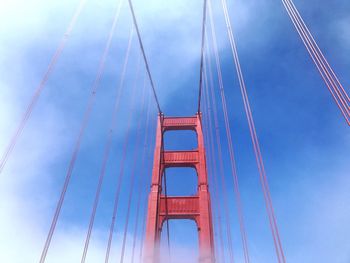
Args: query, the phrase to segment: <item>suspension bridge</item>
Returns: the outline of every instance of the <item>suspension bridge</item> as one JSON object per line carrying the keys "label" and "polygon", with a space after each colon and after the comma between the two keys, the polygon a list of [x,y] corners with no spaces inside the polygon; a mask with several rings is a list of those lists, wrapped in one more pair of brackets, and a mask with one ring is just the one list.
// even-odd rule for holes
{"label": "suspension bridge", "polygon": [[[232,131],[233,121],[230,115],[234,109],[226,94],[228,89],[238,88],[242,99],[250,142],[253,151],[265,208],[265,215],[259,214],[258,218],[267,218],[265,222],[270,231],[270,245],[275,254],[268,262],[289,262],[288,253],[285,249],[283,231],[280,230],[269,183],[262,154],[262,149],[254,119],[248,91],[255,87],[248,87],[237,44],[245,39],[237,40],[231,18],[235,10],[230,10],[226,0],[204,0],[202,4],[200,27],[197,33],[200,41],[198,48],[198,85],[190,90],[197,96],[193,103],[196,109],[190,116],[170,116],[163,108],[166,103],[158,94],[163,87],[158,86],[152,68],[154,57],[150,56],[144,42],[145,36],[142,31],[142,20],[138,16],[138,10],[131,0],[120,0],[116,3],[108,35],[102,50],[96,73],[83,111],[76,129],[71,152],[67,156],[63,182],[47,231],[38,259],[39,263],[50,262],[50,249],[55,245],[56,229],[62,216],[62,210],[66,204],[71,184],[78,169],[77,163],[81,154],[87,155],[82,148],[91,120],[96,112],[96,105],[103,88],[103,77],[111,54],[120,16],[129,16],[130,26],[125,28],[125,48],[118,72],[119,80],[113,91],[109,90],[107,96],[113,97],[113,103],[108,108],[108,128],[104,132],[93,189],[89,193],[86,231],[81,249],[80,262],[89,262],[89,252],[99,209],[105,201],[104,192],[108,188],[109,211],[104,217],[107,223],[103,257],[98,262],[210,262],[255,262],[251,254],[253,248],[250,241],[245,216],[246,206],[242,200],[240,183],[241,177],[238,171]],[[292,0],[282,0],[282,6],[297,34],[315,68],[314,74],[318,73],[324,84],[317,89],[327,89],[333,107],[337,109],[337,122],[347,131],[350,121],[350,99],[347,91],[321,49],[301,14]],[[7,164],[16,150],[21,145],[20,141],[30,123],[32,114],[40,100],[50,78],[69,44],[70,38],[82,17],[89,0],[80,0],[68,25],[50,60],[39,84],[34,91],[21,119],[4,149],[0,164],[0,173],[6,175]],[[171,235],[171,221],[189,219],[193,221],[198,234],[198,257],[191,259],[179,259],[172,248]],[[173,195],[169,189],[174,181],[170,180],[168,173],[177,168],[194,169],[197,179],[195,192],[189,195]],[[230,59],[235,67],[229,73],[237,78],[237,85],[233,85],[225,79],[225,70],[218,37],[224,33],[230,49]],[[184,130],[195,134],[195,145],[190,149],[169,149],[166,144],[183,145],[177,138]],[[218,31],[216,17],[223,18],[226,32]],[[108,165],[112,162],[117,163],[112,172]],[[239,241],[239,256],[234,247]],[[116,136],[122,137],[116,145]],[[173,137],[166,138],[168,133],[173,133]]]}

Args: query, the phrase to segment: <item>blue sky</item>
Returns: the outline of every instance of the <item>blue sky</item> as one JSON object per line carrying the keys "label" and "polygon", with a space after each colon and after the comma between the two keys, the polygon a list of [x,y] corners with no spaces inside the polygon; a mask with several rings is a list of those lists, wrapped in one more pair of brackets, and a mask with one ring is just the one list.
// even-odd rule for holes
{"label": "blue sky", "polygon": [[[229,10],[235,33],[241,62],[264,159],[282,241],[288,262],[323,262],[350,263],[349,223],[350,219],[349,193],[350,147],[349,130],[284,10],[281,1],[229,0]],[[68,165],[73,146],[105,43],[117,1],[99,1],[89,0],[61,57],[54,70],[26,128],[1,177],[0,186],[0,262],[36,262],[39,258]],[[1,0],[0,5],[0,135],[0,149],[4,149],[66,28],[79,1]],[[134,5],[162,109],[166,115],[193,115],[196,110],[198,86],[201,12],[202,1],[135,1]],[[124,5],[115,33],[91,119],[86,132],[47,262],[75,262],[80,259],[96,184],[127,43],[131,22],[129,9]],[[231,125],[252,262],[276,262],[256,166],[220,4],[215,0],[213,4]],[[307,2],[295,0],[295,3],[345,88],[349,93],[350,43],[350,3],[345,0],[337,0],[330,2],[312,0]],[[116,131],[87,262],[100,262],[104,255],[113,199],[127,125],[127,116],[131,102],[130,95],[135,82],[137,87],[136,105],[140,106],[144,75],[144,69],[136,76],[139,52],[138,45],[134,38]],[[138,107],[134,115],[118,217],[112,260],[119,260],[119,248],[124,222],[133,151],[135,147],[137,121],[145,117]],[[195,258],[197,248],[194,222],[170,222],[172,254]],[[222,114],[219,110],[220,131],[224,146],[225,177],[229,194],[232,232],[236,262],[243,262]],[[192,193],[197,181],[192,171],[168,171],[174,194]],[[176,149],[196,147],[191,133],[170,134],[166,138],[166,147]],[[148,157],[152,154],[156,110],[153,104]],[[152,157],[147,164],[136,169],[138,178],[149,176]],[[134,199],[131,226],[134,222],[135,204]],[[132,237],[128,236],[128,255]],[[149,190],[146,183],[143,195]],[[142,208],[146,200],[143,196]]]}

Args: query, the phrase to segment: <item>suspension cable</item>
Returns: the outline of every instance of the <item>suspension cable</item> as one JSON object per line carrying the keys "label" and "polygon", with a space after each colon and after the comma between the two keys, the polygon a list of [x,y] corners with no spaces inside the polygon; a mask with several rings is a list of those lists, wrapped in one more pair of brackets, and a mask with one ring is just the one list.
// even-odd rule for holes
{"label": "suspension cable", "polygon": [[[239,220],[241,236],[244,254],[245,262],[248,263],[250,262],[249,251],[248,247],[246,230],[244,221],[243,210],[239,188],[239,184],[236,165],[230,126],[226,101],[220,63],[220,59],[218,49],[216,38],[216,34],[211,5],[211,1],[209,0],[208,6],[212,40],[214,53],[217,72],[218,76],[219,88],[222,106],[223,111],[226,134],[229,151],[230,158],[231,170],[232,175],[234,184],[234,190],[235,194]],[[211,82],[211,90],[213,101],[213,105],[215,102],[214,88],[212,72],[209,62],[209,75]],[[210,54],[210,47],[208,43],[208,50]],[[214,104],[214,110],[216,107]]]}
{"label": "suspension cable", "polygon": [[[142,135],[141,137],[142,120],[143,122],[142,113],[144,112],[145,106],[145,91],[146,85],[144,84],[143,86],[141,98],[142,101],[141,106],[141,113],[139,118],[138,123],[136,138],[136,142],[133,159],[133,167],[132,167],[130,183],[129,189],[129,193],[127,205],[126,217],[126,221],[124,225],[124,230],[123,237],[121,254],[120,259],[120,263],[124,262],[125,247],[126,245],[127,233],[129,222],[130,212],[131,208],[131,204],[134,191],[135,177],[136,169],[138,161],[138,156],[140,152],[140,148],[139,146],[141,143]],[[143,149],[141,159],[142,159],[141,163],[141,167],[143,167],[144,163],[145,156],[145,152]],[[147,137],[147,133],[146,131],[144,138],[144,143],[146,143]],[[146,119],[146,127],[148,124],[148,119]]]}
{"label": "suspension cable", "polygon": [[121,188],[122,183],[124,175],[125,163],[130,136],[132,120],[135,109],[135,101],[137,86],[137,80],[139,75],[140,67],[140,58],[138,58],[138,62],[133,89],[131,97],[131,107],[129,111],[126,135],[124,141],[122,156],[120,164],[119,174],[117,182],[116,190],[114,198],[114,202],[112,215],[107,246],[105,257],[105,263],[109,262],[110,253],[113,237],[117,213]]}
{"label": "suspension cable", "polygon": [[40,259],[40,263],[44,263],[46,259],[47,253],[50,246],[51,240],[56,227],[56,226],[64,200],[65,196],[76,161],[80,147],[82,138],[89,121],[90,117],[94,104],[97,92],[104,69],[106,59],[109,52],[111,43],[119,16],[121,8],[122,1],[120,1],[115,13],[112,25],[104,51],[100,61],[99,67],[96,78],[93,84],[87,107],[84,114],[79,133],[76,141],[67,172],[64,183],[57,206],[54,215],[46,241]]}
{"label": "suspension cable", "polygon": [[31,115],[34,108],[53,70],[64,49],[67,42],[72,32],[84,6],[85,6],[86,0],[81,0],[68,26],[55,52],[51,59],[42,79],[35,91],[19,124],[4,152],[1,158],[0,165],[0,174],[1,174],[5,166],[10,155],[14,149],[20,135],[21,135],[26,124]]}
{"label": "suspension cable", "polygon": [[162,113],[158,99],[156,92],[156,91],[152,76],[150,71],[148,61],[145,52],[141,36],[137,22],[134,10],[133,5],[131,0],[128,0],[129,5],[132,15],[133,21],[137,34],[140,47],[144,61],[147,72],[151,86],[156,104],[157,105],[158,113],[160,114]]}
{"label": "suspension cable", "polygon": [[217,219],[218,225],[218,231],[220,246],[220,252],[221,260],[218,259],[219,255],[216,257],[216,261],[224,263],[225,261],[224,244],[222,231],[222,227],[221,218],[222,220],[221,211],[221,202],[218,194],[219,192],[219,186],[217,178],[217,170],[216,172],[217,165],[216,160],[214,156],[215,154],[215,150],[213,137],[211,127],[209,123],[211,118],[210,114],[211,110],[210,103],[208,105],[207,101],[209,101],[208,96],[206,93],[206,89],[204,89],[204,95],[205,99],[203,101],[203,111],[204,119],[203,124],[204,128],[203,129],[205,137],[207,143],[206,147],[207,151],[208,163],[209,173],[211,176],[214,188],[214,195],[216,202],[217,206],[218,220]]}
{"label": "suspension cable", "polygon": [[[143,209],[143,217],[144,219],[142,223],[141,234],[141,240],[144,240],[146,230],[146,226],[147,210],[147,203],[145,203]],[[139,261],[137,262],[142,262],[143,253],[143,249],[144,247],[141,243],[139,253]]]}
{"label": "suspension cable", "polygon": [[222,5],[229,39],[232,53],[239,81],[240,88],[242,96],[249,127],[251,137],[258,168],[263,192],[268,216],[271,230],[274,242],[276,253],[278,261],[284,263],[285,259],[284,253],[281,242],[273,207],[268,184],[266,174],[262,157],[259,143],[252,114],[244,80],[243,75],[240,64],[236,45],[234,37],[228,12],[226,0],[221,0]]}
{"label": "suspension cable", "polygon": [[[131,263],[134,263],[135,254],[136,242],[136,237],[138,230],[139,216],[142,197],[142,187],[147,184],[146,183],[144,178],[143,180],[143,177],[141,177],[138,184],[138,189],[137,191],[138,195],[136,207],[135,221],[135,225],[133,235],[132,249],[131,258]],[[150,96],[148,96],[148,102],[146,120],[145,137],[142,156],[141,167],[144,167],[145,165],[146,158],[147,154],[148,134],[150,115],[151,106],[150,103]],[[143,85],[146,85],[145,81]]]}
{"label": "suspension cable", "polygon": [[347,123],[350,125],[350,109],[349,104],[350,100],[348,95],[327,60],[324,56],[318,45],[301,16],[292,0],[281,0],[287,12],[299,35],[309,54],[316,66],[321,76]]}
{"label": "suspension cable", "polygon": [[[211,94],[212,100],[214,120],[214,127],[210,118],[209,119],[209,129],[211,132],[213,126],[215,129],[216,140],[217,148],[219,165],[220,173],[219,171],[222,188],[222,193],[224,202],[224,210],[226,225],[226,232],[228,243],[228,247],[230,259],[230,262],[234,262],[233,244],[232,239],[231,233],[232,233],[231,229],[229,209],[227,197],[226,185],[224,175],[224,169],[221,143],[219,127],[216,108],[215,98]],[[209,86],[207,78],[207,72],[206,65],[204,65],[204,77],[206,85],[204,85],[206,93],[207,106],[211,104],[209,98],[210,94],[209,93]],[[212,136],[212,142],[214,140]],[[212,132],[210,135],[213,136]],[[204,53],[204,58],[206,57]]]}
{"label": "suspension cable", "polygon": [[203,2],[203,6],[202,25],[202,29],[201,38],[202,36],[201,43],[200,62],[199,82],[199,88],[198,105],[198,113],[200,112],[201,96],[202,91],[203,73],[203,57],[205,42],[205,32],[206,18],[207,0],[204,0]]}
{"label": "suspension cable", "polygon": [[133,36],[133,24],[130,31],[127,49],[124,63],[123,67],[120,81],[113,112],[112,115],[112,120],[108,134],[108,136],[104,150],[104,154],[97,188],[96,190],[95,197],[91,214],[90,219],[88,230],[86,237],[83,254],[82,256],[81,263],[85,262],[90,240],[95,218],[97,206],[98,206],[103,180],[104,180],[105,172],[112,144],[113,137],[117,122],[117,114],[119,110],[120,99],[124,85],[124,83],[129,57]]}

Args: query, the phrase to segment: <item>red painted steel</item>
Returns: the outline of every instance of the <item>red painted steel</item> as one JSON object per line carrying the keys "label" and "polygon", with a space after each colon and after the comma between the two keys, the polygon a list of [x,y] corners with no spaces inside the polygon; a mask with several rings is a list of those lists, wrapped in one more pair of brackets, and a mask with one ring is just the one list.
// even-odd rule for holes
{"label": "red painted steel", "polygon": [[[198,229],[199,249],[199,262],[207,263],[211,263],[215,262],[214,249],[214,243],[210,199],[210,195],[208,187],[207,171],[205,157],[205,150],[202,129],[201,116],[197,114],[193,117],[165,117],[161,114],[158,118],[158,122],[154,155],[151,189],[148,202],[148,212],[146,226],[146,234],[144,246],[144,263],[159,263],[159,244],[163,224],[166,219],[190,219],[195,221]],[[164,169],[170,167],[192,167],[196,169],[198,177],[198,186],[197,193],[193,196],[188,196],[166,197],[162,194],[162,176]],[[187,151],[162,151],[163,134],[170,130],[192,130],[196,132],[198,143],[198,149]]]}
{"label": "red painted steel", "polygon": [[197,150],[193,151],[164,151],[163,154],[163,164],[167,167],[195,167],[199,162],[199,154]]}
{"label": "red painted steel", "polygon": [[163,130],[196,130],[197,120],[197,118],[195,117],[170,117],[172,118],[167,117],[163,119],[163,121],[162,126]]}

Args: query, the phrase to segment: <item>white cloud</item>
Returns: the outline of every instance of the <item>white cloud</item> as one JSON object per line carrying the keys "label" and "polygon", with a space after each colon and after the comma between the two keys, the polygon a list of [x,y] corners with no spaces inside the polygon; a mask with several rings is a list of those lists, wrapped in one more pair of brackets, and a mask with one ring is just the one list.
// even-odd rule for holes
{"label": "white cloud", "polygon": [[[80,117],[81,113],[69,116],[67,108],[48,95],[56,86],[51,81],[46,88],[46,95],[39,103],[4,171],[0,176],[0,262],[18,263],[37,262],[44,242],[60,188],[63,174],[54,171],[58,163],[66,163],[78,125],[76,119]],[[0,153],[4,149],[29,99],[34,88],[38,84],[49,59],[61,36],[78,1],[67,0],[63,1],[55,0],[7,1],[1,0],[0,5],[0,69],[2,73],[0,85]],[[190,77],[189,68],[198,63],[201,14],[201,1],[174,1],[173,5],[169,5],[167,1],[153,0],[143,4],[142,0],[134,2],[152,71],[157,83],[162,103],[173,98],[168,96],[175,90],[181,90],[179,83]],[[296,250],[291,250],[288,256],[295,260],[290,262],[303,262],[305,254],[298,252],[299,248],[311,249],[316,253],[331,246],[333,250],[327,254],[330,260],[339,242],[347,242],[348,226],[350,215],[346,201],[350,198],[348,188],[350,184],[347,177],[348,167],[341,171],[333,170],[332,174],[342,174],[338,182],[330,186],[324,185],[307,196],[310,204],[315,204],[308,212],[300,214],[300,222],[314,239],[304,244],[296,244]],[[82,69],[84,77],[92,79],[110,23],[111,11],[110,5],[102,6],[101,1],[93,3],[88,1],[89,5],[67,45],[66,57],[77,52],[87,45],[92,45],[89,54],[81,54],[81,64],[75,66]],[[48,262],[76,262],[80,260],[86,228],[77,222],[66,223],[55,235]],[[94,231],[94,240],[88,255],[88,262],[100,262],[104,255],[106,231],[97,227]],[[248,10],[252,6],[250,1],[246,6],[239,2],[235,8],[241,10],[236,19],[242,22],[234,27],[240,34],[251,21]],[[81,91],[89,89],[90,79],[78,87],[61,88],[74,97],[69,103],[80,103],[84,109],[85,98],[80,100]],[[183,255],[192,255],[185,247],[177,246],[171,250],[180,263],[184,262]],[[345,43],[350,43],[347,19],[340,23],[341,36]],[[43,55],[37,65],[28,54],[33,50]],[[127,36],[127,27],[119,26],[116,33],[124,40]],[[340,250],[341,256],[337,262],[349,262],[349,252]],[[74,79],[74,74],[62,73],[65,68],[57,67],[64,76],[73,78],[76,84],[80,82],[79,75]],[[323,203],[318,203],[320,191],[328,195]],[[114,251],[111,260],[118,260],[118,251]],[[81,32],[89,32],[93,24],[97,29],[86,35]],[[129,15],[125,4],[124,20]],[[107,68],[107,73],[112,74],[117,70]],[[113,244],[116,249],[120,244],[120,239]],[[226,32],[220,26],[223,40]],[[166,86],[170,79],[174,84],[170,87]],[[60,18],[65,18],[66,23],[58,22]],[[104,16],[97,11],[109,12]],[[220,41],[221,47],[225,47],[224,41]],[[313,262],[310,255],[307,262]],[[311,226],[308,222],[317,222]],[[299,238],[305,238],[301,232]],[[80,36],[84,41],[78,41]],[[328,238],[324,239],[320,233]],[[73,67],[66,71],[72,71]]]}
{"label": "white cloud", "polygon": [[[0,193],[0,262],[18,263],[37,262],[45,240],[64,174],[54,171],[59,163],[65,163],[70,153],[80,115],[68,116],[69,109],[62,106],[52,95],[57,84],[49,81],[24,131],[1,176]],[[0,11],[1,32],[0,43],[0,69],[4,74],[0,84],[0,133],[0,148],[2,152],[16,127],[35,87],[39,82],[50,58],[71,16],[78,1],[46,1],[40,0],[18,1],[2,1]],[[182,26],[172,33],[176,40],[168,39],[167,57],[161,56],[152,61],[153,69],[158,62],[170,66],[172,65],[163,62],[170,58],[184,69],[196,61],[199,49],[199,42],[192,45],[190,36],[199,29],[200,20],[193,24],[188,22],[196,19],[186,7],[190,5],[183,2],[171,8],[166,4],[154,0],[149,6],[145,5],[145,23],[140,23],[147,46],[153,46],[158,40],[157,35],[149,33],[155,25],[160,32],[164,32],[170,24],[175,23]],[[88,5],[77,25],[67,46],[50,79],[61,70],[60,63],[67,60],[67,54],[72,54],[80,49],[86,43],[103,43],[110,24],[111,8],[87,1]],[[86,227],[76,222],[65,222],[65,225],[58,228],[54,235],[47,262],[78,262],[81,256]],[[101,262],[105,252],[106,231],[95,226],[87,262]],[[97,64],[101,51],[92,50],[87,65],[75,65],[85,70],[86,75],[93,76],[91,64]],[[96,34],[88,34],[83,42],[77,43],[75,38],[80,35],[79,30],[90,30],[91,24],[96,25]],[[118,231],[111,260],[119,260],[120,233]],[[116,34],[125,39],[127,35],[126,28],[120,24]],[[188,60],[180,64],[179,52],[183,52]],[[93,9],[101,8],[97,11],[109,11],[109,15],[104,17]],[[67,93],[80,96],[81,91],[69,89]],[[30,56],[33,51],[41,55],[37,61]],[[177,255],[182,255],[185,248],[173,249]],[[130,244],[128,244],[126,258],[130,258]],[[135,1],[135,10],[140,11],[139,3]],[[159,15],[154,19],[154,6]],[[112,73],[112,69],[106,68],[106,74]],[[179,74],[175,68],[175,77]],[[159,50],[148,50],[152,53]],[[128,12],[127,5],[124,10]],[[114,5],[115,1],[109,1]],[[84,15],[90,15],[87,19]]]}

